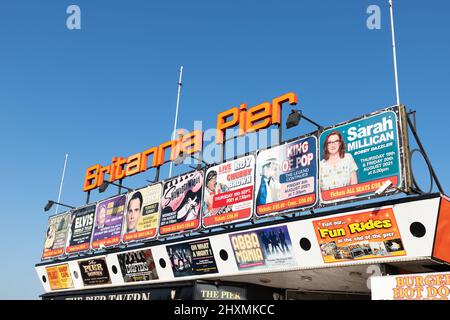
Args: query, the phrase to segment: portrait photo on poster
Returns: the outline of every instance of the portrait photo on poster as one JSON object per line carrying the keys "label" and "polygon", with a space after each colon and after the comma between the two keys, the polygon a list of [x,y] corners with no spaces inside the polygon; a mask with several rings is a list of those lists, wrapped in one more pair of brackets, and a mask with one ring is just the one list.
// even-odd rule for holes
{"label": "portrait photo on poster", "polygon": [[257,157],[256,163],[255,212],[258,217],[264,217],[294,210],[304,210],[315,206],[318,200],[317,193],[317,167],[318,163],[317,156],[317,137],[312,135],[300,138],[269,149],[259,151]]}
{"label": "portrait photo on poster", "polygon": [[147,239],[152,239],[156,237],[159,223],[160,207],[162,191],[162,183],[158,183],[137,190],[132,192],[128,193],[127,198],[125,216],[123,224],[122,242],[126,243],[136,241]]}
{"label": "portrait photo on poster", "polygon": [[320,199],[323,204],[352,200],[359,200],[375,194],[377,190],[388,182],[391,187],[387,192],[394,192],[393,187],[400,187],[403,182],[403,166],[400,150],[401,140],[398,112],[396,107],[391,110],[386,110],[326,129],[321,134],[319,140],[320,152],[319,177]]}

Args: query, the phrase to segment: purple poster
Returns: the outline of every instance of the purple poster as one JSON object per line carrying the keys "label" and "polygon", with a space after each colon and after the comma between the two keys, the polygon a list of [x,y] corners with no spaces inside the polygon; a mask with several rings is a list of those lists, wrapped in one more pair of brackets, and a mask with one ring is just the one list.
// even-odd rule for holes
{"label": "purple poster", "polygon": [[125,209],[126,195],[121,195],[99,202],[96,207],[95,224],[92,239],[92,248],[94,249],[102,247],[107,247],[115,245],[119,243],[121,234],[124,213]]}

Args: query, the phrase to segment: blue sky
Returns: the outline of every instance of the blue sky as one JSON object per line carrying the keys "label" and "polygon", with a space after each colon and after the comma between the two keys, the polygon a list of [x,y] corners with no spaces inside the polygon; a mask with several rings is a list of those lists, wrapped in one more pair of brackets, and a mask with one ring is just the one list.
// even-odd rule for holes
{"label": "blue sky", "polygon": [[[0,298],[34,299],[43,291],[33,268],[40,258],[47,216],[42,209],[48,199],[56,199],[65,152],[70,154],[61,202],[80,206],[86,199],[82,187],[85,169],[94,163],[108,164],[114,155],[127,156],[168,140],[172,130],[177,87],[178,67],[184,65],[184,82],[178,126],[192,130],[194,120],[203,120],[204,128],[215,127],[217,113],[243,102],[254,105],[289,91],[298,93],[300,106],[306,115],[327,126],[395,104],[395,95],[389,21],[388,0],[312,1],[143,1],[58,0],[36,1],[2,1],[0,8],[0,125],[2,217],[4,227],[0,240],[3,257],[0,267]],[[442,0],[419,1],[395,0],[395,11],[401,102],[417,111],[418,130],[445,190],[450,190],[450,173],[447,166],[450,107],[450,52],[448,14],[450,2]],[[67,30],[66,25],[66,9],[72,3],[81,7],[81,30]],[[381,30],[370,30],[366,27],[367,7],[372,4],[381,6]],[[153,171],[126,182],[134,188],[153,178]],[[305,125],[288,132],[286,138],[312,131],[312,127]],[[419,180],[427,184],[421,160],[415,162]],[[101,199],[96,191],[92,199]]]}

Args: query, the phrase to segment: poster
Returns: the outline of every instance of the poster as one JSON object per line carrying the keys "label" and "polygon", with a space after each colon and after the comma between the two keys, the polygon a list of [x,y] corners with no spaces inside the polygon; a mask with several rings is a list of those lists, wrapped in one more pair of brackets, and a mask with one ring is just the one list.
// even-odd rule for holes
{"label": "poster", "polygon": [[95,224],[92,239],[92,248],[94,249],[102,246],[107,247],[115,245],[119,243],[122,229],[122,226],[125,209],[126,195],[121,195],[99,202],[96,207]]}
{"label": "poster", "polygon": [[325,130],[320,136],[320,170],[319,179],[321,202],[330,203],[367,197],[374,194],[387,180],[391,181],[391,186],[398,187],[402,186],[402,170],[399,145],[398,115],[393,111],[385,111]]}
{"label": "poster", "polygon": [[229,235],[237,264],[238,270],[251,270],[263,268],[296,266],[296,262],[292,250],[292,243],[286,226],[277,226],[257,230]]}
{"label": "poster", "polygon": [[372,300],[450,300],[450,272],[407,274],[400,275],[376,277],[370,277],[371,287]]}
{"label": "poster", "polygon": [[59,265],[46,267],[47,276],[49,283],[50,289],[53,290],[69,289],[74,287],[70,271],[68,264],[63,264]]}
{"label": "poster", "polygon": [[151,249],[144,249],[146,250],[133,251],[117,255],[122,275],[125,282],[137,282],[158,279],[158,276],[154,260]]}
{"label": "poster", "polygon": [[123,225],[123,231],[122,242],[128,242],[146,239],[152,239],[156,237],[159,220],[161,195],[162,191],[162,185],[158,183],[135,191],[128,194],[126,207],[125,218]]}
{"label": "poster", "polygon": [[86,251],[90,248],[90,244],[95,217],[95,205],[91,205],[85,207],[79,208],[72,211],[70,229],[69,227],[68,243],[66,249],[66,253],[70,254],[75,253]]}
{"label": "poster", "polygon": [[161,203],[161,210],[159,235],[168,235],[181,232],[196,230],[200,224],[200,214],[202,194],[203,178],[203,171],[195,171],[190,173],[184,174],[165,182],[163,189],[163,193]]}
{"label": "poster", "polygon": [[52,258],[63,255],[65,251],[65,246],[67,238],[68,227],[70,220],[70,215],[69,211],[64,213],[60,214],[49,217],[44,245],[44,249],[42,259],[47,259]]}
{"label": "poster", "polygon": [[84,285],[88,286],[92,285],[111,284],[111,281],[108,269],[107,268],[106,260],[103,258],[92,259],[78,262],[82,277]]}
{"label": "poster", "polygon": [[206,173],[203,201],[203,226],[207,228],[219,225],[248,220],[252,216],[253,202],[254,177],[255,159],[254,155],[250,155],[209,168]]}
{"label": "poster", "polygon": [[381,258],[406,255],[406,254],[392,208],[373,210],[366,212],[329,218],[312,221],[314,227],[323,258],[325,263],[329,263]]}
{"label": "poster", "polygon": [[187,242],[166,247],[173,271],[175,277],[201,275],[217,273],[218,271],[212,249],[208,238],[196,241]]}
{"label": "poster", "polygon": [[203,283],[197,282],[195,285],[194,300],[247,300],[247,296],[248,286],[239,286],[235,285],[231,286],[222,284],[218,285],[211,283]]}
{"label": "poster", "polygon": [[258,153],[256,165],[256,187],[255,191],[256,215],[261,216],[273,215],[279,212],[284,212],[294,209],[305,209],[313,207],[317,202],[317,138],[314,136],[309,136],[276,147],[261,151]]}

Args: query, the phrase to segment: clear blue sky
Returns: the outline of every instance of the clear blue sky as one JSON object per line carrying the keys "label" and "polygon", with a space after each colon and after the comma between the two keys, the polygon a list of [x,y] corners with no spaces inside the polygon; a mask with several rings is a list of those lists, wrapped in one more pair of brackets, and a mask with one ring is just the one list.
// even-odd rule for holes
{"label": "clear blue sky", "polygon": [[[254,105],[289,91],[298,92],[300,105],[306,115],[326,126],[395,104],[395,96],[390,36],[388,0],[312,1],[205,1],[124,1],[60,0],[32,1],[2,1],[0,8],[0,82],[1,154],[0,158],[3,230],[1,234],[0,298],[35,298],[43,291],[34,270],[34,265],[40,258],[47,216],[42,210],[47,200],[56,199],[65,152],[70,154],[62,200],[66,203],[80,206],[85,200],[82,186],[85,169],[95,163],[108,164],[113,155],[127,156],[169,139],[173,123],[179,65],[184,65],[184,88],[181,103],[179,127],[191,129],[194,120],[204,120],[204,127],[214,127],[216,113],[243,102]],[[444,0],[417,1],[395,0],[401,101],[417,111],[419,133],[445,189],[450,192],[450,172],[447,166],[449,152],[450,84],[449,2]],[[66,27],[66,9],[72,3],[81,7],[82,30],[69,31]],[[368,30],[366,9],[373,3],[382,8],[381,30]],[[153,172],[127,182],[134,188],[153,176]],[[310,131],[312,127],[299,127],[288,133],[290,137]],[[100,199],[96,191],[92,199]],[[418,160],[418,170],[424,168]]]}

